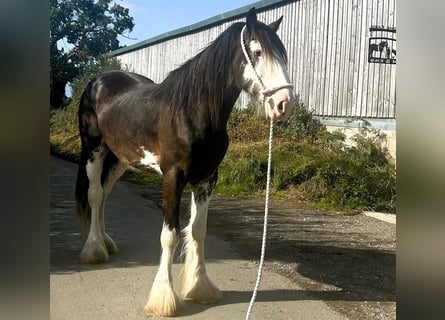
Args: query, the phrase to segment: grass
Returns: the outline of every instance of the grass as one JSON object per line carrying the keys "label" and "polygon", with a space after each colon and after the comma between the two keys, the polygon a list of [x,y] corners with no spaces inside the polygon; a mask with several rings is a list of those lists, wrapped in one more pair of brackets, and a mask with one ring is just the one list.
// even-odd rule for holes
{"label": "grass", "polygon": [[[395,212],[396,206],[396,175],[394,162],[380,142],[385,137],[377,131],[367,128],[353,137],[354,145],[345,144],[345,135],[338,131],[329,133],[323,125],[302,107],[298,105],[293,115],[285,124],[275,125],[272,170],[271,190],[273,196],[291,200],[303,201],[313,207],[332,211],[353,212],[368,210]],[[269,125],[266,119],[251,110],[243,111],[233,110],[227,126],[232,141],[225,158],[219,168],[219,178],[216,190],[217,194],[233,196],[262,196],[265,190],[267,166]],[[72,160],[78,160],[80,151],[80,141],[77,126],[77,108],[81,92],[94,73],[101,71],[100,66],[95,65],[93,70],[80,77],[73,83],[73,97],[68,107],[53,112],[50,122],[50,143],[52,152]],[[161,183],[162,179],[159,175],[130,170],[123,177],[139,183]],[[116,68],[116,65],[107,63],[105,69]]]}
{"label": "grass", "polygon": [[[376,130],[366,129],[353,137],[354,145],[345,144],[345,135],[339,131],[328,133],[322,124],[303,108],[298,108],[286,124],[277,127],[273,152],[271,189],[274,196],[303,200],[313,207],[333,211],[352,212],[364,210],[372,210],[388,212],[396,212],[396,181],[395,166],[387,151],[382,146],[383,135]],[[220,177],[216,192],[231,195],[263,194],[265,186],[267,165],[267,134],[267,121],[255,115],[241,114],[234,111],[229,122],[229,131],[234,141],[220,167]]]}

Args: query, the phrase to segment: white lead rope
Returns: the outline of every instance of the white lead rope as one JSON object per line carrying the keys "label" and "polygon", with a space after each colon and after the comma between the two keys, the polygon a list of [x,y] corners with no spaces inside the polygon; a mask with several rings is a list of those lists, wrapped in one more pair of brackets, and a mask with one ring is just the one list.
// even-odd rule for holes
{"label": "white lead rope", "polygon": [[[271,117],[270,122],[269,147],[268,154],[267,179],[266,184],[266,190],[265,207],[264,216],[263,233],[260,259],[256,283],[252,295],[248,308],[245,319],[249,320],[254,305],[261,281],[262,274],[265,255],[267,234],[268,214],[269,209],[270,187],[271,173],[272,151],[273,125],[273,120]],[[240,39],[242,51],[246,59],[247,63],[252,69],[258,81],[262,88],[261,92],[264,96],[263,104],[265,104],[267,95],[268,97],[277,91],[286,88],[293,88],[292,83],[284,83],[278,86],[270,88],[266,87],[260,76],[257,72],[249,56],[244,39],[244,33],[246,29],[246,24],[241,31]]]}
{"label": "white lead rope", "polygon": [[263,233],[260,260],[258,270],[257,278],[255,286],[246,315],[246,320],[249,320],[256,298],[257,294],[260,284],[262,275],[262,271],[264,262],[266,246],[267,231],[268,217],[269,206],[270,190],[271,168],[272,152],[273,125],[273,121],[271,118],[270,123],[269,145],[268,152],[268,158],[267,175],[266,188],[265,209],[264,214]]}

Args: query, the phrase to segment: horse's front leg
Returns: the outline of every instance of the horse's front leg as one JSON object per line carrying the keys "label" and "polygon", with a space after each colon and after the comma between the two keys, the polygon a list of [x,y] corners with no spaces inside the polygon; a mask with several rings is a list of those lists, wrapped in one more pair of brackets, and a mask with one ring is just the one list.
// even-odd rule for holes
{"label": "horse's front leg", "polygon": [[185,180],[182,171],[174,169],[164,173],[163,192],[163,214],[164,212],[163,226],[160,239],[162,250],[159,268],[155,277],[147,303],[144,309],[149,312],[155,313],[160,316],[175,316],[180,310],[181,301],[173,289],[171,273],[173,258],[179,239],[179,234],[180,230],[179,223],[179,206],[180,200],[185,184]]}
{"label": "horse's front leg", "polygon": [[184,267],[183,278],[182,293],[184,298],[195,301],[199,303],[206,304],[215,303],[221,299],[222,295],[219,289],[211,282],[206,273],[204,253],[204,245],[206,233],[208,207],[217,179],[217,170],[213,175],[207,180],[197,185],[193,186],[193,190],[191,202],[191,215],[189,225],[184,229],[185,237],[185,244],[186,258]]}

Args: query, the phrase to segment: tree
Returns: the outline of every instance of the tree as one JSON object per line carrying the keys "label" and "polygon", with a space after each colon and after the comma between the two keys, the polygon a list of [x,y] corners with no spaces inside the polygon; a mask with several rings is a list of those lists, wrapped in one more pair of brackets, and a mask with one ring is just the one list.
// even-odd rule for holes
{"label": "tree", "polygon": [[[59,108],[63,106],[66,99],[65,94],[65,85],[74,79],[79,72],[98,56],[119,48],[118,34],[124,36],[134,28],[133,18],[129,16],[129,10],[115,3],[111,0],[50,0],[50,103],[53,108]],[[57,45],[61,42],[65,44],[64,49]]]}

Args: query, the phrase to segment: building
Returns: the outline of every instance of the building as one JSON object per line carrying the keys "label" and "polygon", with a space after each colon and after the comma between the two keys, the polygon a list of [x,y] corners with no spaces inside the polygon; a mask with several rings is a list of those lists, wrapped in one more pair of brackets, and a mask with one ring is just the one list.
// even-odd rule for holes
{"label": "building", "polygon": [[[175,69],[204,48],[224,30],[236,21],[244,21],[247,12],[251,7],[256,6],[259,20],[269,24],[283,15],[284,18],[278,33],[288,51],[290,77],[296,92],[306,108],[320,118],[329,130],[342,129],[347,135],[351,135],[361,128],[367,126],[384,131],[387,136],[387,146],[391,154],[395,157],[396,127],[396,89],[395,85],[396,69],[396,0],[312,0],[288,1],[265,0],[219,15],[112,52],[111,55],[117,57],[127,70],[143,74],[157,82],[161,82],[171,70]],[[244,107],[248,102],[250,97],[243,93],[237,102],[237,107]]]}

